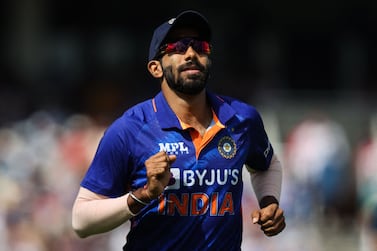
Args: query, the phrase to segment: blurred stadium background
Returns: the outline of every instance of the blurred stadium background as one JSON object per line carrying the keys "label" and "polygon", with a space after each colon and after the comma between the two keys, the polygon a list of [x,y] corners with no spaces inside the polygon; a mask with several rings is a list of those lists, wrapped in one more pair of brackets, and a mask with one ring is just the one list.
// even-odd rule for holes
{"label": "blurred stadium background", "polygon": [[377,251],[377,48],[376,44],[377,2],[370,0],[348,1],[236,1],[222,3],[217,1],[159,2],[91,1],[76,1],[10,0],[0,2],[1,23],[0,72],[0,246],[3,251],[32,251],[121,250],[127,230],[127,224],[112,232],[80,240],[73,234],[70,224],[71,207],[82,176],[89,164],[103,131],[110,122],[130,106],[155,94],[160,86],[147,74],[146,65],[149,42],[154,28],[169,17],[187,8],[199,10],[208,17],[214,32],[213,68],[209,87],[219,93],[238,97],[256,106],[261,112],[275,148],[284,165],[284,178],[281,204],[286,211],[287,229],[277,237],[267,238],[250,222],[249,215],[256,204],[247,174],[244,200],[245,226],[243,250],[262,251],[276,250],[303,251],[317,251],[348,250]]}

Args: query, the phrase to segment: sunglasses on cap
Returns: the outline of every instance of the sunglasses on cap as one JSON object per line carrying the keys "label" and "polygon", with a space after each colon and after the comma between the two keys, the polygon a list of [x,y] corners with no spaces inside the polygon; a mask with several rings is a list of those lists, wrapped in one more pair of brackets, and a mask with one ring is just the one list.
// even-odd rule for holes
{"label": "sunglasses on cap", "polygon": [[211,52],[211,46],[208,41],[203,41],[192,38],[184,38],[174,42],[165,44],[160,47],[160,51],[159,56],[160,57],[165,54],[173,53],[177,53],[181,54],[185,53],[190,46],[198,53],[200,54],[204,54],[209,55]]}

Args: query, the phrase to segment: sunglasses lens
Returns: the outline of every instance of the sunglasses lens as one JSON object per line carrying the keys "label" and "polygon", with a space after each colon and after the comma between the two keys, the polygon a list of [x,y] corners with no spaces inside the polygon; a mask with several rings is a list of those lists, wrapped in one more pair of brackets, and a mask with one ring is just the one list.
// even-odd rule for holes
{"label": "sunglasses lens", "polygon": [[167,42],[166,47],[163,53],[171,53],[176,51],[176,43],[168,43]]}
{"label": "sunglasses lens", "polygon": [[193,49],[199,53],[202,53],[202,43],[201,41],[193,40],[192,40],[190,45],[191,45]]}
{"label": "sunglasses lens", "polygon": [[201,41],[189,38],[185,38],[173,43],[167,43],[165,48],[164,53],[185,53],[190,45],[196,52],[197,52],[201,54],[210,54],[210,52],[211,52],[209,43],[205,41]]}
{"label": "sunglasses lens", "polygon": [[199,53],[204,54],[210,54],[210,46],[208,42],[204,41],[200,41],[194,40],[192,44],[193,49]]}
{"label": "sunglasses lens", "polygon": [[211,49],[209,43],[205,41],[202,41],[202,53],[210,55],[209,54],[211,53]]}
{"label": "sunglasses lens", "polygon": [[187,52],[185,51],[188,49],[190,41],[180,40],[175,43],[176,51],[176,52],[181,53]]}

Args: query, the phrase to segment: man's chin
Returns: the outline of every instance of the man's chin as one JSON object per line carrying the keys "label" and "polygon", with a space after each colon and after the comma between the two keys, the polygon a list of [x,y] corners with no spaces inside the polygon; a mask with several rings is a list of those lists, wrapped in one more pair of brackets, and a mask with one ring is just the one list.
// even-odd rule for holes
{"label": "man's chin", "polygon": [[205,87],[203,86],[204,87],[192,88],[194,87],[188,88],[183,88],[179,90],[175,90],[178,92],[185,95],[190,96],[195,96],[199,94],[203,91]]}

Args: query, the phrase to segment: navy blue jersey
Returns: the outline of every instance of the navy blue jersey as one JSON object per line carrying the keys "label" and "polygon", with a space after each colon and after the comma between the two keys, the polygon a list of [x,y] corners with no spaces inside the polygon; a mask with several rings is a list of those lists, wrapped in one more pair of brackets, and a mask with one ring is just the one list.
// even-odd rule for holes
{"label": "navy blue jersey", "polygon": [[171,170],[176,181],[173,185],[167,187],[161,197],[153,201],[136,216],[131,219],[131,227],[123,250],[217,250],[240,250],[242,237],[242,210],[241,206],[243,186],[242,179],[242,169],[244,164],[261,171],[268,169],[273,153],[273,149],[269,141],[260,115],[254,107],[233,98],[218,96],[208,92],[207,96],[213,110],[214,124],[201,139],[197,132],[180,121],[170,108],[161,91],[154,98],[136,105],[128,110],[108,127],[101,140],[94,158],[81,184],[84,187],[96,193],[115,198],[125,194],[129,191],[144,186],[147,182],[144,162],[151,156],[161,151],[177,155],[176,161],[172,163]]}

